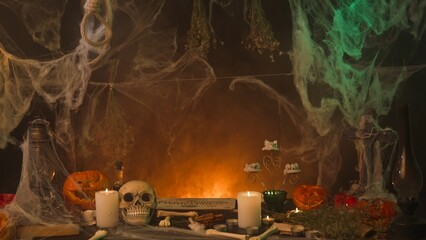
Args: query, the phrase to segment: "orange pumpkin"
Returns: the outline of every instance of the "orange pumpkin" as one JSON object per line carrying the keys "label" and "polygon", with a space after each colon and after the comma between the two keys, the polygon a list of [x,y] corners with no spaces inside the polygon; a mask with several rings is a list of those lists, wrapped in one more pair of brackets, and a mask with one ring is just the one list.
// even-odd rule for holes
{"label": "orange pumpkin", "polygon": [[322,205],[326,202],[326,197],[327,197],[325,189],[318,185],[299,185],[294,189],[293,194],[293,201],[296,207],[301,210],[307,210],[314,209]]}
{"label": "orange pumpkin", "polygon": [[378,199],[369,200],[364,200],[360,201],[357,205],[358,209],[359,209],[368,213],[370,217],[374,219],[387,218],[391,218],[395,216],[396,216],[396,212],[397,206],[395,202],[394,201],[377,198]]}
{"label": "orange pumpkin", "polygon": [[75,172],[69,175],[64,184],[63,189],[63,194],[65,199],[72,204],[77,206],[81,208],[82,210],[95,209],[95,192],[100,190],[104,190],[110,186],[108,178],[102,172],[95,170],[87,170],[89,171]]}

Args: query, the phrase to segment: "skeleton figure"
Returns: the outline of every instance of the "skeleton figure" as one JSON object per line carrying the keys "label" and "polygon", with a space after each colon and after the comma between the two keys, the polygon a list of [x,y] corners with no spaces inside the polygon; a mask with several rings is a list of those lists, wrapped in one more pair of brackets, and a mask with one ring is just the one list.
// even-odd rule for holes
{"label": "skeleton figure", "polygon": [[142,225],[149,224],[157,204],[155,191],[149,184],[143,181],[138,180],[134,180],[126,183],[119,189],[120,197],[121,197],[120,204],[120,209],[121,215],[124,221],[129,224],[134,225]]}

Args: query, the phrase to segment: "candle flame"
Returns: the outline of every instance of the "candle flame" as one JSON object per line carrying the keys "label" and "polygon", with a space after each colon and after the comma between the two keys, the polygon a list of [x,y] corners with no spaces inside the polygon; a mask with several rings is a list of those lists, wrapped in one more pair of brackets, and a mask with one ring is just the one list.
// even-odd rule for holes
{"label": "candle flame", "polygon": [[251,196],[250,192],[249,191],[247,192],[249,197]]}
{"label": "candle flame", "polygon": [[108,193],[108,188],[106,188],[105,192]]}
{"label": "candle flame", "polygon": [[266,219],[269,220],[269,215],[268,216],[267,214]]}
{"label": "candle flame", "polygon": [[295,213],[301,212],[300,211],[296,206]]}

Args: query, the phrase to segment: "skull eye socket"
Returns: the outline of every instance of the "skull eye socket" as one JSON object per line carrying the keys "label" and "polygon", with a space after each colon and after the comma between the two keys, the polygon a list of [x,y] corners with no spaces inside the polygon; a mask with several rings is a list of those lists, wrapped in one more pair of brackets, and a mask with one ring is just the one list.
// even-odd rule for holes
{"label": "skull eye socket", "polygon": [[141,196],[142,201],[146,202],[150,202],[152,198],[152,195],[148,193],[143,193]]}
{"label": "skull eye socket", "polygon": [[125,195],[124,193],[123,200],[127,202],[132,202],[134,198],[132,193],[126,193]]}

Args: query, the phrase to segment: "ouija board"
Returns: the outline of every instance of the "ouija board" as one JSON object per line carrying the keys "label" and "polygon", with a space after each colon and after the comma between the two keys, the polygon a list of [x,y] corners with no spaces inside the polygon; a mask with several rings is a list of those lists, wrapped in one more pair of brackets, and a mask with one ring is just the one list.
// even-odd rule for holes
{"label": "ouija board", "polygon": [[170,210],[231,210],[236,208],[236,199],[232,198],[158,198],[157,201],[157,209]]}

